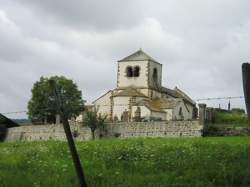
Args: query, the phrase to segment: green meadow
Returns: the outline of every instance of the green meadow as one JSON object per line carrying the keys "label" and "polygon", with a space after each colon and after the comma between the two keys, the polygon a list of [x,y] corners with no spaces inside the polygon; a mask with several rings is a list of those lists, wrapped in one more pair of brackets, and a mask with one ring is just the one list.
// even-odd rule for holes
{"label": "green meadow", "polygon": [[[88,186],[127,186],[141,186],[145,187],[162,186],[181,186],[185,187],[192,186],[221,186],[250,186],[250,137],[208,137],[204,138],[143,138],[122,140],[118,139],[103,140],[76,142],[86,177]],[[79,185],[77,179],[67,144],[67,142],[59,141],[37,141],[33,142],[0,143],[0,187],[28,187],[32,186],[37,187],[63,186],[67,187]]]}

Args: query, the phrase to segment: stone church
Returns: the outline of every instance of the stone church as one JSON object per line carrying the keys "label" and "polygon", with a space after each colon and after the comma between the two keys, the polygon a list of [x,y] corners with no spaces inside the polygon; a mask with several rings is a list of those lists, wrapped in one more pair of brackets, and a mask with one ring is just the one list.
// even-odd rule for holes
{"label": "stone church", "polygon": [[154,59],[141,50],[140,50],[118,61],[117,80],[117,87],[101,96],[93,102],[94,105],[98,110],[100,114],[107,115],[111,121],[142,121],[165,120],[188,120],[193,119],[196,115],[196,104],[193,100],[177,87],[170,89],[162,86],[162,65]]}

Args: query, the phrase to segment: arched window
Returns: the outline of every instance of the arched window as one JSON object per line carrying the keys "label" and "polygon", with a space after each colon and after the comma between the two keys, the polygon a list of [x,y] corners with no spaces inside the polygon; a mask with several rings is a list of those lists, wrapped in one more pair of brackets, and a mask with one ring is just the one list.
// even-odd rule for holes
{"label": "arched window", "polygon": [[134,69],[133,73],[134,77],[139,77],[140,73],[140,67],[139,66],[135,66]]}
{"label": "arched window", "polygon": [[180,107],[179,110],[179,115],[182,116],[183,115],[182,111],[182,107]]}
{"label": "arched window", "polygon": [[156,68],[154,68],[153,71],[153,79],[155,83],[157,83],[158,73]]}
{"label": "arched window", "polygon": [[128,66],[126,69],[126,76],[128,77],[132,77],[133,75],[133,70],[131,66]]}

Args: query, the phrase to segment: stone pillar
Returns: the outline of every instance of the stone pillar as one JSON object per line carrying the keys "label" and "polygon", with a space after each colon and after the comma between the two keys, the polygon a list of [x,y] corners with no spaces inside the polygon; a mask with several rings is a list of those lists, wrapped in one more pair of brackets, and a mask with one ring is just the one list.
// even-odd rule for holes
{"label": "stone pillar", "polygon": [[243,85],[245,100],[246,107],[248,116],[248,122],[250,126],[250,64],[248,63],[243,63],[242,66],[242,71]]}
{"label": "stone pillar", "polygon": [[199,124],[203,126],[204,128],[205,124],[205,118],[206,108],[206,104],[200,103],[202,104],[198,104],[199,108]]}
{"label": "stone pillar", "polygon": [[211,107],[207,107],[206,112],[207,116],[206,114],[205,119],[208,123],[212,123],[212,118],[213,108]]}
{"label": "stone pillar", "polygon": [[58,114],[56,114],[56,124],[60,124],[60,115]]}

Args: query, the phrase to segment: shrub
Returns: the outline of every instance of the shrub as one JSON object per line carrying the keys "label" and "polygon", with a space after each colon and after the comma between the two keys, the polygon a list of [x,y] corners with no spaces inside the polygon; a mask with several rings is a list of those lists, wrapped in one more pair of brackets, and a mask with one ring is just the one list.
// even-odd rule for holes
{"label": "shrub", "polygon": [[215,123],[226,124],[230,123],[231,124],[247,124],[248,122],[248,120],[247,115],[241,113],[235,112],[224,112],[218,111],[216,112],[215,113]]}

